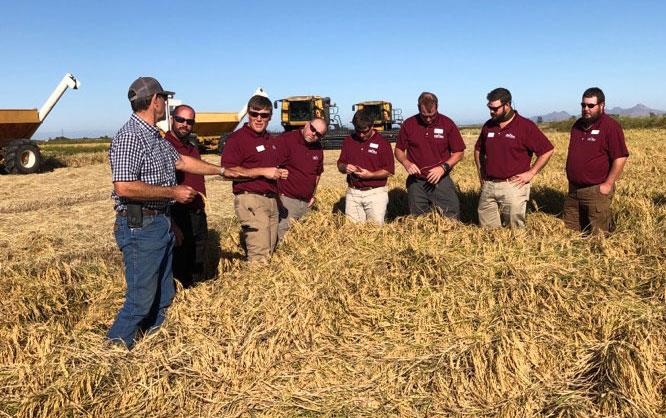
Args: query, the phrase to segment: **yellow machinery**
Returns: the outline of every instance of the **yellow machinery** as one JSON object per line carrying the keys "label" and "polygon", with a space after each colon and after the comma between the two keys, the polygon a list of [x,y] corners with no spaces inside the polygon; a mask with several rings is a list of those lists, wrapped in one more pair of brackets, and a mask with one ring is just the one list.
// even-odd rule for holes
{"label": "yellow machinery", "polygon": [[[247,113],[247,104],[238,112],[195,112],[195,123],[192,130],[192,143],[197,145],[201,152],[212,152],[221,153],[226,136],[236,129]],[[169,124],[171,115],[176,106],[183,104],[181,100],[174,99],[170,97],[168,102],[166,119],[157,123],[158,127],[165,133],[170,129]],[[257,95],[268,96],[262,88],[258,88],[253,95]]]}
{"label": "yellow machinery", "polygon": [[195,124],[193,128],[193,132],[196,136],[199,149],[203,152],[220,152],[222,147],[220,145],[222,137],[226,134],[233,132],[239,124],[242,118],[239,113],[233,112],[197,112],[195,116]]}
{"label": "yellow machinery", "polygon": [[327,124],[334,129],[338,129],[342,127],[342,123],[337,111],[337,106],[331,102],[330,97],[314,96],[294,96],[274,101],[274,108],[278,110],[278,103],[281,102],[280,110],[280,120],[282,125],[286,131],[302,128],[309,121],[314,118],[320,118],[325,120]]}
{"label": "yellow machinery", "polygon": [[42,162],[41,154],[37,145],[30,139],[53,108],[68,88],[77,89],[81,84],[68,72],[40,109],[8,109],[0,110],[0,160],[6,172],[11,173],[28,174],[38,171]]}
{"label": "yellow machinery", "polygon": [[352,111],[365,110],[369,112],[373,120],[374,129],[378,131],[392,131],[394,125],[401,125],[403,121],[402,110],[400,109],[394,109],[391,102],[383,101],[366,101],[352,105]]}

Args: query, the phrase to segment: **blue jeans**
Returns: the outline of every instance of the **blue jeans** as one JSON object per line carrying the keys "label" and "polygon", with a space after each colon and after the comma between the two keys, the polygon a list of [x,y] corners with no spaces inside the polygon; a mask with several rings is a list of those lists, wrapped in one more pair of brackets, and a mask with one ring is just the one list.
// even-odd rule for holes
{"label": "blue jeans", "polygon": [[167,309],[171,303],[175,293],[172,271],[172,255],[174,244],[174,236],[171,230],[171,221],[167,215],[144,216],[142,228],[129,228],[126,216],[116,216],[114,231],[117,244],[123,254],[125,271],[126,289],[125,301],[107,335],[110,340],[122,341],[128,348],[132,348],[138,331],[146,332],[157,329],[164,321]]}

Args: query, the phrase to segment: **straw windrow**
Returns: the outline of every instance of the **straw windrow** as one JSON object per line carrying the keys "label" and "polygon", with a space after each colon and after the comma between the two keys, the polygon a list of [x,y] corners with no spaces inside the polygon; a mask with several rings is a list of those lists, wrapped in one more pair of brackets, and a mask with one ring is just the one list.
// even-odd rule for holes
{"label": "straw windrow", "polygon": [[347,224],[336,210],[344,193],[343,176],[334,171],[335,152],[329,152],[315,212],[292,228],[269,265],[248,266],[239,261],[238,228],[229,199],[229,185],[219,180],[208,180],[211,268],[217,269],[217,277],[192,289],[179,291],[162,330],[141,340],[132,352],[103,346],[103,336],[122,301],[124,288],[120,253],[113,242],[109,171],[105,164],[63,169],[35,176],[0,178],[3,199],[0,203],[0,271],[4,291],[0,303],[0,412],[14,416],[90,415],[95,416],[453,416],[656,417],[666,414],[665,250],[666,222],[664,156],[665,131],[627,131],[631,156],[614,203],[618,228],[611,237],[584,237],[566,230],[554,215],[560,211],[566,182],[563,172],[567,135],[550,134],[557,147],[552,162],[534,182],[527,229],[489,231],[474,225],[478,186],[470,156],[453,173],[461,191],[464,224],[432,215],[419,218],[405,217],[404,174],[390,180],[389,222],[383,227]]}

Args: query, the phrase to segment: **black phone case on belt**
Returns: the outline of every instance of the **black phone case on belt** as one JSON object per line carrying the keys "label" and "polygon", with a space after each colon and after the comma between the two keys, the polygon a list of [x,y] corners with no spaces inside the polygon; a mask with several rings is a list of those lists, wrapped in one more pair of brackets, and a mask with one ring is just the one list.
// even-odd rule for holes
{"label": "black phone case on belt", "polygon": [[133,203],[129,203],[131,204],[127,204],[127,220],[129,228],[141,228],[143,225],[143,213],[141,204]]}

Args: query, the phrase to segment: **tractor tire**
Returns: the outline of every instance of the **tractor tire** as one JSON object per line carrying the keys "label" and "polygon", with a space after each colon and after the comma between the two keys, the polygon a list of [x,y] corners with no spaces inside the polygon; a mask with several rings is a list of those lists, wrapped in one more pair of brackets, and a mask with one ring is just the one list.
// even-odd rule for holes
{"label": "tractor tire", "polygon": [[43,160],[38,146],[29,140],[25,139],[21,140],[16,140],[4,147],[4,164],[6,172],[13,174],[29,174],[37,172],[41,167]]}

